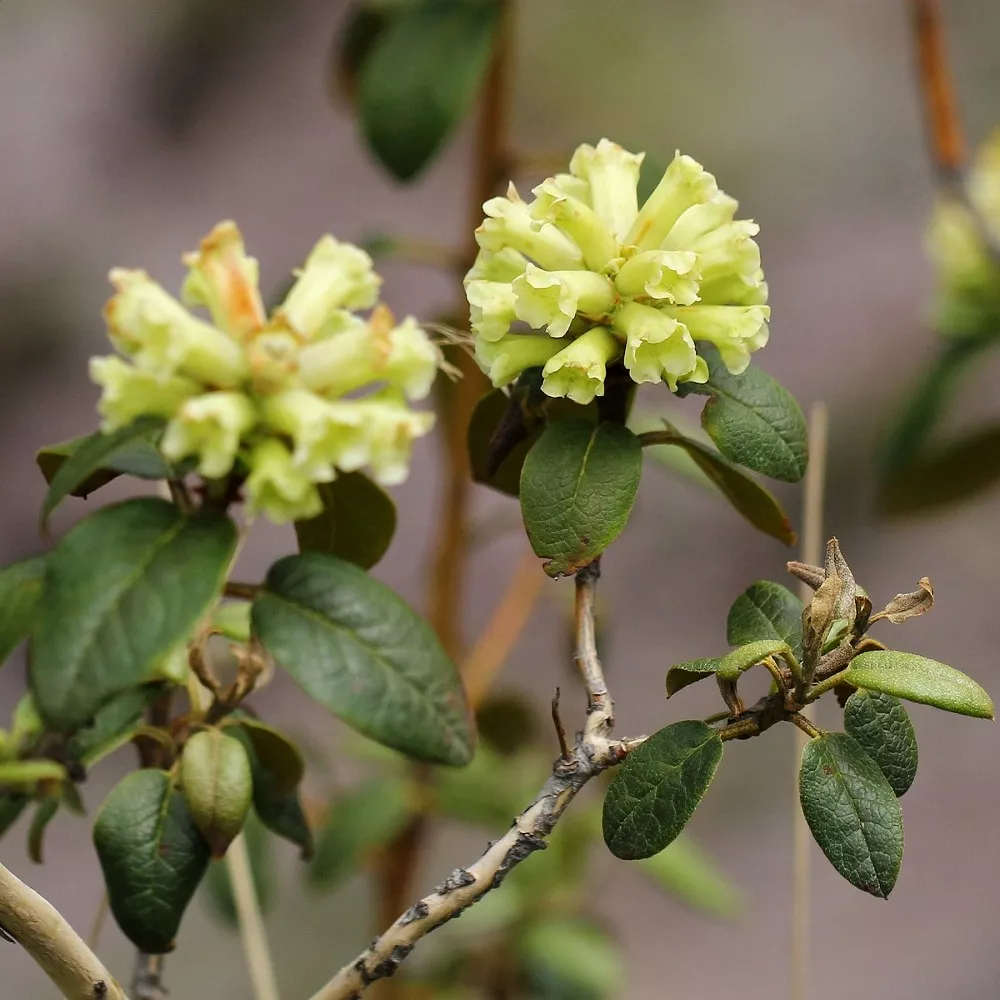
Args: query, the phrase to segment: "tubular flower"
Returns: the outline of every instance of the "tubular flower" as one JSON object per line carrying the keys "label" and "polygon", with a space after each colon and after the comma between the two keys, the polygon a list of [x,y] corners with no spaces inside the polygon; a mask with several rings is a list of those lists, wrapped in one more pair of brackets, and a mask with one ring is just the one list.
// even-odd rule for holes
{"label": "tubular flower", "polygon": [[[681,383],[707,381],[707,361],[698,354],[698,343],[714,344],[728,370],[737,375],[748,367],[751,353],[767,344],[769,311],[754,222],[734,219],[738,202],[719,190],[714,177],[693,159],[678,153],[645,204],[638,205],[637,188],[642,158],[603,138],[596,146],[580,145],[570,161],[570,172],[549,178],[533,190],[534,200],[525,203],[512,184],[505,197],[491,199],[484,206],[486,219],[475,235],[481,252],[465,279],[478,360],[496,387],[508,384],[527,368],[542,367],[544,392],[586,403],[603,394],[606,368],[620,361],[636,382],[666,382],[672,391]],[[517,320],[537,333],[510,331]]]}
{"label": "tubular flower", "polygon": [[993,333],[1000,321],[1000,266],[994,249],[1000,242],[1000,129],[979,148],[968,175],[966,186],[967,204],[953,197],[942,197],[935,206],[926,237],[927,250],[937,270],[938,300],[936,306],[936,322],[944,334],[976,336]]}
{"label": "tubular flower", "polygon": [[[170,462],[192,461],[202,477],[219,480],[234,472],[244,480],[249,509],[279,523],[315,516],[322,506],[317,484],[333,480],[338,472],[369,467],[377,481],[392,485],[406,478],[413,440],[431,430],[433,414],[411,410],[408,401],[426,398],[442,361],[440,350],[411,316],[398,323],[388,308],[377,303],[380,282],[367,253],[324,235],[310,254],[283,303],[267,316],[259,289],[257,261],[247,255],[237,225],[223,221],[183,260],[189,269],[178,301],[142,271],[115,269],[110,274],[116,293],[104,309],[110,341],[120,354],[91,359],[91,379],[103,389],[99,407],[104,431],[112,431],[146,415],[167,421],[159,447]],[[511,268],[512,254],[499,253],[499,274],[515,276],[524,268]],[[188,308],[205,308],[207,319],[194,315]],[[353,311],[375,307],[367,318]]]}

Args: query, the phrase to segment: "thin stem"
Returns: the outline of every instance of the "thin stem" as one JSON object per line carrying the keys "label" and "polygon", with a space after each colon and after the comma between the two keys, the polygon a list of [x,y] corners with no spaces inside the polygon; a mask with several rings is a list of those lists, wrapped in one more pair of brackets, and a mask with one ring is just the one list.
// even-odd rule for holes
{"label": "thin stem", "polygon": [[168,992],[163,984],[163,974],[165,961],[163,955],[150,955],[138,950],[136,956],[132,987],[136,1000],[167,1000]]}
{"label": "thin stem", "polygon": [[90,949],[96,951],[110,908],[107,890],[105,888],[102,892],[98,908],[95,914],[88,934],[87,943]]}
{"label": "thin stem", "polygon": [[99,997],[108,1000],[127,1000],[125,992],[93,952],[55,908],[45,899],[15,876],[5,867],[0,864],[0,927],[26,951],[67,1000],[94,1000]]}
{"label": "thin stem", "polygon": [[244,600],[253,600],[260,592],[263,587],[259,584],[254,584],[232,581],[225,583],[224,592],[224,596]]}
{"label": "thin stem", "polygon": [[514,571],[502,597],[483,631],[461,666],[461,674],[471,707],[478,708],[488,692],[493,680],[508,659],[530,618],[546,578],[539,570],[539,559],[530,552],[525,552]]}
{"label": "thin stem", "polygon": [[188,514],[193,513],[195,509],[195,505],[191,496],[183,479],[177,478],[172,478],[167,481],[167,487],[170,498],[174,503],[183,513]]}
{"label": "thin stem", "polygon": [[557,686],[551,702],[551,714],[560,749],[560,758],[565,761],[570,761],[572,758],[572,752],[567,740],[565,729],[562,721],[559,709],[560,697],[560,690]]}
{"label": "thin stem", "polygon": [[805,716],[800,713],[791,713],[788,718],[796,727],[810,739],[814,739],[822,735],[820,730],[809,721]]}
{"label": "thin stem", "polygon": [[[793,806],[793,881],[790,956],[790,1000],[806,1000],[808,989],[811,883],[810,858],[810,832],[798,804],[798,780],[801,752],[807,738],[803,733],[794,743],[792,775],[794,792]],[[823,521],[828,442],[828,412],[824,403],[816,402],[811,409],[809,424],[809,463],[805,483],[801,562],[812,565],[820,564],[823,550]],[[814,592],[804,581],[800,586],[800,597],[805,604],[811,601]],[[804,684],[809,678],[803,678],[796,686],[796,699],[805,695]],[[803,709],[804,720],[809,721],[811,710]]]}
{"label": "thin stem", "polygon": [[591,707],[582,732],[567,756],[557,760],[545,785],[531,804],[517,817],[506,834],[488,847],[485,853],[468,868],[458,868],[430,894],[413,905],[352,962],[342,968],[311,1000],[345,1000],[357,997],[374,982],[394,974],[420,938],[457,915],[500,884],[515,866],[545,845],[545,840],[575,795],[593,777],[621,761],[632,750],[642,744],[643,737],[627,741],[611,741],[608,735],[613,723],[613,702],[609,696],[594,642],[595,591],[598,574],[593,566],[577,573],[576,606],[576,658]]}
{"label": "thin stem", "polygon": [[256,890],[247,844],[242,832],[230,845],[226,853],[225,860],[233,891],[237,920],[253,989],[256,1000],[279,1000],[278,986]]}
{"label": "thin stem", "polygon": [[940,184],[945,187],[957,187],[960,183],[966,155],[966,146],[947,53],[943,21],[938,0],[910,0],[918,78],[925,120],[929,150]]}
{"label": "thin stem", "polygon": [[846,678],[847,671],[845,670],[832,675],[811,688],[807,696],[809,701],[813,702],[827,692],[831,690],[844,681]]}

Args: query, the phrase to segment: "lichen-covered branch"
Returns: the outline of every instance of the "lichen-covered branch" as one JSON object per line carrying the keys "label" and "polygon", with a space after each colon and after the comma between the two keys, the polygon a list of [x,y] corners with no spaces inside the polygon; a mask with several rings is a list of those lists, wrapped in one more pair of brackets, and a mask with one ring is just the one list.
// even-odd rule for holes
{"label": "lichen-covered branch", "polygon": [[127,1000],[125,992],[83,940],[51,904],[0,864],[0,925],[9,937],[26,950],[67,1000]]}
{"label": "lichen-covered branch", "polygon": [[516,818],[508,833],[493,843],[479,859],[466,868],[458,868],[429,894],[412,906],[351,963],[342,968],[311,1000],[346,1000],[359,995],[375,981],[393,975],[421,938],[457,915],[500,884],[516,865],[547,845],[545,840],[573,798],[591,778],[619,762],[643,740],[614,741],[609,737],[613,723],[613,703],[606,686],[595,643],[594,622],[595,592],[599,571],[596,564],[579,571],[576,578],[576,660],[588,698],[588,712],[584,726],[568,756],[561,755],[554,763],[552,772],[534,801]]}

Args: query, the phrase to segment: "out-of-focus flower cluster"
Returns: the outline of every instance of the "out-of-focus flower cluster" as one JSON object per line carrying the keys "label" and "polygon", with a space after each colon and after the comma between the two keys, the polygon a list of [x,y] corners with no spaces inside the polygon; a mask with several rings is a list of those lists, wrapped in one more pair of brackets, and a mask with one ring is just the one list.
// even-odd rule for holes
{"label": "out-of-focus flower cluster", "polygon": [[[239,467],[250,511],[280,523],[316,516],[323,508],[317,485],[334,480],[338,470],[349,471],[368,466],[377,481],[393,485],[406,477],[413,439],[430,431],[434,415],[412,410],[407,402],[427,396],[441,361],[440,351],[411,317],[398,324],[387,307],[376,304],[381,283],[366,252],[325,235],[311,252],[283,303],[267,316],[259,290],[257,261],[247,255],[239,229],[229,221],[220,223],[184,261],[189,269],[179,302],[141,270],[114,269],[109,277],[117,292],[104,309],[110,340],[120,354],[91,359],[91,377],[103,390],[99,408],[106,433],[150,414],[167,420],[159,448],[169,461],[194,460],[202,477],[218,481]],[[205,307],[210,321],[193,314],[188,307]],[[354,311],[375,307],[366,319]]]}
{"label": "out-of-focus flower cluster", "polygon": [[[607,366],[622,360],[635,383],[665,381],[673,391],[681,381],[706,382],[709,368],[698,352],[698,342],[713,343],[730,372],[744,372],[752,353],[767,343],[769,311],[754,222],[734,219],[738,202],[719,190],[714,177],[692,158],[678,153],[645,203],[639,208],[637,189],[643,154],[634,154],[603,138],[596,147],[581,145],[570,160],[570,173],[556,175],[535,188],[533,201],[523,201],[514,187],[483,205],[487,217],[475,234],[481,251],[465,279],[479,361],[496,387],[508,384],[527,368],[542,367],[544,392],[586,403],[603,394]],[[544,334],[509,332],[517,320]]]}
{"label": "out-of-focus flower cluster", "polygon": [[967,204],[952,196],[943,196],[937,201],[927,233],[927,248],[937,270],[939,295],[936,307],[935,322],[942,333],[954,336],[974,336],[994,334],[1000,329],[1000,265],[995,248],[1000,246],[1000,129],[984,143],[975,156],[966,181]]}

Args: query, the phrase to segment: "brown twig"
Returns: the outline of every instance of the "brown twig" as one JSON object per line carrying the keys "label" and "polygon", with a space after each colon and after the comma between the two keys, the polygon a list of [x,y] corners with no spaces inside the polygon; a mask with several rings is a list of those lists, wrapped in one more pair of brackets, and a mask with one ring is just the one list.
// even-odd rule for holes
{"label": "brown twig", "polygon": [[[467,427],[476,404],[488,385],[473,356],[460,349],[454,359],[460,377],[448,395],[444,423],[445,451],[444,489],[431,575],[428,618],[446,651],[457,661],[462,653],[461,608],[465,586],[469,540],[469,500],[471,481],[466,445]],[[506,136],[511,4],[503,2],[491,66],[485,84],[476,139],[469,232],[482,222],[482,203],[494,194],[506,168]],[[419,858],[426,820],[418,816],[383,853],[376,870],[379,927],[392,918],[411,895],[411,885]],[[474,243],[466,250],[470,267],[478,248]]]}
{"label": "brown twig", "polygon": [[500,884],[515,866],[546,844],[545,839],[575,796],[591,778],[621,761],[643,738],[619,742],[610,739],[614,711],[594,642],[594,613],[597,572],[588,567],[577,574],[576,602],[577,660],[590,708],[582,731],[566,757],[557,758],[550,776],[534,801],[516,818],[509,831],[468,868],[458,868],[431,893],[412,906],[351,963],[342,968],[311,1000],[346,1000],[358,996],[374,982],[392,975],[422,937],[457,915]]}
{"label": "brown twig", "polygon": [[244,600],[253,600],[260,592],[262,588],[260,584],[252,584],[233,581],[230,581],[225,584],[224,591],[224,596]]}
{"label": "brown twig", "polygon": [[539,562],[532,552],[526,552],[517,565],[502,597],[478,639],[461,666],[461,674],[471,707],[475,709],[481,704],[496,675],[506,662],[529,620],[546,579],[539,571]]}
{"label": "brown twig", "polygon": [[943,21],[938,0],[911,0],[911,8],[918,77],[926,125],[929,150],[940,184],[944,187],[960,188],[966,157],[966,146],[953,82],[948,60]]}
{"label": "brown twig", "polygon": [[560,759],[564,761],[570,761],[572,757],[572,751],[568,743],[565,730],[562,721],[559,709],[560,697],[560,690],[557,686],[551,701],[551,714],[560,749]]}

